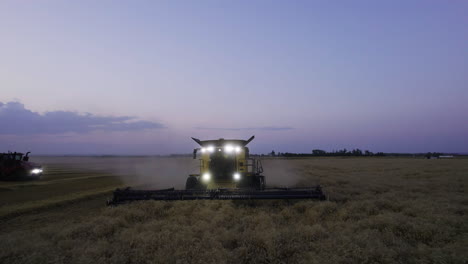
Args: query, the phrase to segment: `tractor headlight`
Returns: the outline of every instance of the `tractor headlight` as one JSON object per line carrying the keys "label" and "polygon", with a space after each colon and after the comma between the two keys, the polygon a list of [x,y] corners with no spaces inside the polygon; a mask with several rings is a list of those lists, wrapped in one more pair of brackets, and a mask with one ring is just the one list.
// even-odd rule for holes
{"label": "tractor headlight", "polygon": [[210,173],[204,173],[202,176],[202,180],[204,181],[208,181],[212,178],[211,177]]}
{"label": "tractor headlight", "polygon": [[241,151],[241,147],[237,146],[235,148],[235,152],[238,153],[242,152]]}
{"label": "tractor headlight", "polygon": [[34,174],[38,174],[43,172],[43,170],[39,168],[36,168],[32,170],[31,173]]}
{"label": "tractor headlight", "polygon": [[241,178],[241,177],[240,173],[237,172],[233,174],[233,178],[235,181],[239,181]]}

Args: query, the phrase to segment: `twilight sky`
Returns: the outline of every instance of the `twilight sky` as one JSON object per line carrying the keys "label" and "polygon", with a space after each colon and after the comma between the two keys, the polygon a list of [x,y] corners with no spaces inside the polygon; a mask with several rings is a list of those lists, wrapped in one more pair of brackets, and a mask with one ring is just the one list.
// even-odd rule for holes
{"label": "twilight sky", "polygon": [[93,1],[0,1],[0,150],[31,151],[36,154],[161,154],[190,152],[196,145],[190,138],[246,138],[257,135],[250,147],[253,153],[265,153],[273,150],[283,152],[309,152],[313,149],[357,148],[388,152],[468,152],[468,0],[347,1]]}

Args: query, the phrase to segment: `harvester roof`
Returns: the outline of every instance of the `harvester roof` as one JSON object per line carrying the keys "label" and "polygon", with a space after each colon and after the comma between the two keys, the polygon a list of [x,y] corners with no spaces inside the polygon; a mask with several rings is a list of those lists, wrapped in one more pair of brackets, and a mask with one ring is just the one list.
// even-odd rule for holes
{"label": "harvester roof", "polygon": [[253,140],[255,136],[253,136],[247,140],[231,139],[226,139],[222,138],[215,140],[202,140],[204,141],[192,137],[193,140],[203,147],[206,146],[222,146],[226,144],[232,144],[236,145],[245,146]]}

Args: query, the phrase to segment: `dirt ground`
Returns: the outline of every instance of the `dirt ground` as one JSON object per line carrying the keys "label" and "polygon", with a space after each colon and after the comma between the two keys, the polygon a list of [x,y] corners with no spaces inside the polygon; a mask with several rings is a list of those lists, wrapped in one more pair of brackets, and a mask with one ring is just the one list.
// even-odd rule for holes
{"label": "dirt ground", "polygon": [[183,158],[129,157],[41,157],[34,160],[43,164],[46,172],[42,180],[31,182],[0,182],[0,263],[466,263],[468,259],[468,159],[463,158],[432,160],[416,158],[343,158],[269,159],[262,160],[268,185],[297,186],[322,185],[330,200],[322,202],[312,201],[262,201],[248,202],[216,201],[140,202],[114,207],[106,207],[105,203],[111,194],[110,190],[122,186],[148,184],[157,188],[172,187],[183,188],[187,174],[196,171],[196,161]]}

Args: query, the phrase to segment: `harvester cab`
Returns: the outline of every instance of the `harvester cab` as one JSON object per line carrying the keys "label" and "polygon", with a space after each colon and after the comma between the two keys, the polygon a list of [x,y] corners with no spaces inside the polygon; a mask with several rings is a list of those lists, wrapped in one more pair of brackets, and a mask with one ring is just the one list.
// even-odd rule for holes
{"label": "harvester cab", "polygon": [[186,190],[176,190],[173,188],[157,190],[139,190],[128,187],[124,189],[116,189],[113,193],[112,199],[108,201],[108,205],[116,205],[132,201],[147,200],[163,200],[167,201],[184,200],[245,200],[268,199],[312,199],[323,200],[327,198],[322,191],[321,186],[303,187],[274,187],[266,188],[261,161],[250,157],[247,145],[254,139],[253,135],[249,140],[229,140],[223,139],[202,141],[195,138],[191,138],[201,147],[194,149],[193,158],[199,157],[199,173],[189,175],[186,184]]}
{"label": "harvester cab", "polygon": [[196,138],[192,138],[195,142],[199,144],[200,148],[193,149],[193,158],[197,160],[197,153],[200,153],[199,164],[199,174],[192,174],[187,178],[186,187],[187,190],[197,190],[228,188],[239,188],[257,190],[261,190],[265,189],[265,177],[262,175],[263,169],[261,161],[250,157],[248,148],[246,145],[254,139],[253,135],[249,140],[231,140],[223,139],[202,141]]}
{"label": "harvester cab", "polygon": [[25,154],[18,152],[9,152],[7,153],[0,153],[0,180],[21,180],[38,179],[42,176],[43,170],[41,166],[35,163],[29,161],[29,151]]}

